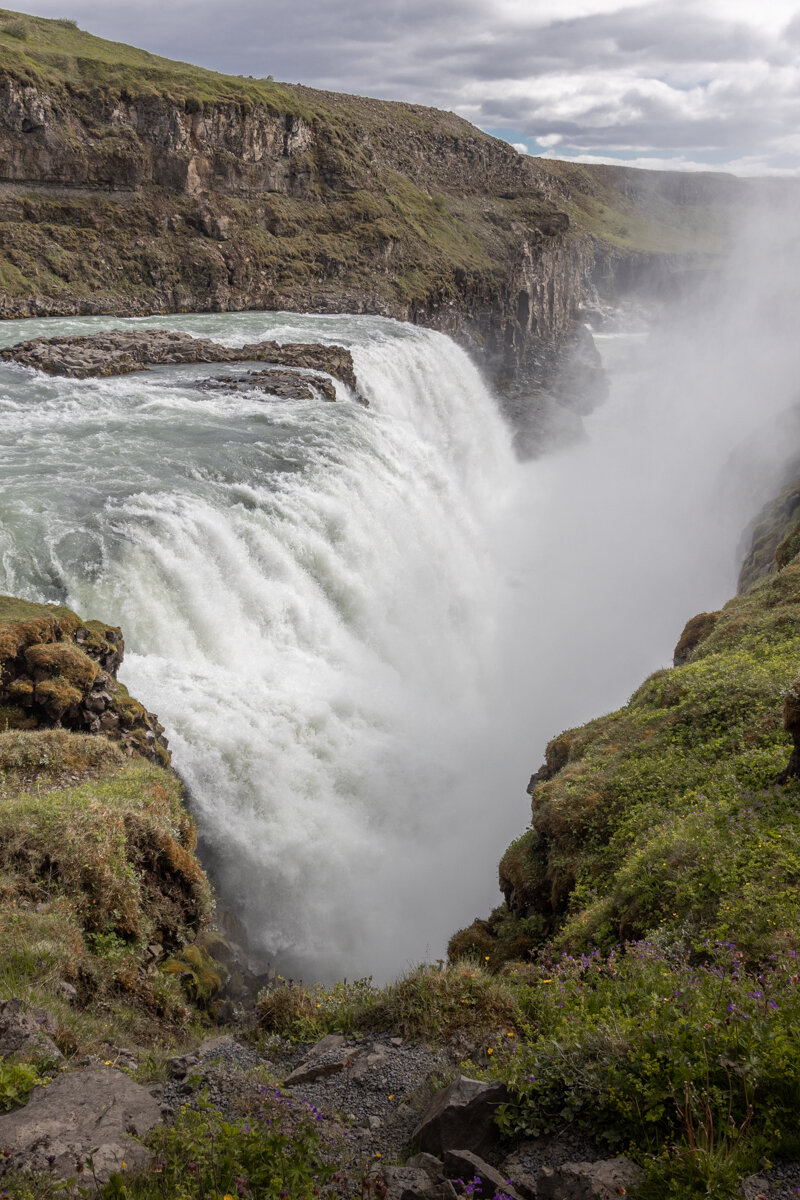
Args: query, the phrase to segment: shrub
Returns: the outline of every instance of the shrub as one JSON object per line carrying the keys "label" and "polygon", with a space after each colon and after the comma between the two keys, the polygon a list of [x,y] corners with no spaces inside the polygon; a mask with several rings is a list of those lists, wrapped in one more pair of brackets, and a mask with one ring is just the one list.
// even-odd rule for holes
{"label": "shrub", "polygon": [[731,942],[706,946],[703,961],[683,950],[635,942],[605,956],[596,951],[532,969],[539,979],[521,997],[519,1002],[538,1034],[507,1063],[514,1100],[501,1114],[503,1130],[532,1137],[575,1123],[601,1142],[660,1154],[671,1143],[685,1156],[714,1149],[711,1130],[717,1130],[716,1152],[765,1140],[779,1149],[781,1140],[794,1135],[800,1096],[800,1066],[795,1033],[800,1016],[800,977],[796,950],[774,956],[763,970],[746,970],[743,956]]}
{"label": "shrub", "polygon": [[275,986],[265,990],[259,996],[257,1008],[260,1029],[300,1042],[315,1041],[332,1031],[351,1032],[367,1022],[369,1013],[379,993],[369,978],[349,982],[340,980],[331,985],[318,984],[312,987],[280,978]]}
{"label": "shrub", "polygon": [[504,1030],[516,1033],[522,1024],[522,1017],[511,988],[488,973],[482,963],[463,961],[446,968],[441,965],[422,965],[382,990],[372,1006],[369,1019],[376,1025],[394,1030],[407,1037],[422,1037],[432,1040],[447,1039],[456,1034],[467,1034],[476,1037],[487,1037]]}
{"label": "shrub", "polygon": [[0,1111],[4,1112],[23,1104],[27,1099],[34,1087],[48,1081],[32,1063],[7,1059],[0,1059]]}
{"label": "shrub", "polygon": [[2,31],[5,34],[21,41],[26,41],[31,30],[29,23],[23,20],[12,20],[3,24]]}
{"label": "shrub", "polygon": [[203,1105],[198,1111],[184,1108],[171,1126],[158,1128],[147,1139],[155,1155],[147,1171],[135,1178],[113,1177],[103,1193],[103,1197],[130,1200],[198,1200],[229,1195],[252,1200],[309,1200],[319,1194],[318,1185],[332,1174],[332,1167],[325,1162],[319,1124],[322,1113],[292,1102],[290,1098],[264,1088],[261,1099],[240,1123],[228,1122],[217,1112]]}
{"label": "shrub", "polygon": [[163,963],[163,971],[169,975],[177,975],[192,1002],[206,1007],[214,995],[222,987],[222,978],[216,965],[207,952],[197,945],[188,945],[179,954]]}

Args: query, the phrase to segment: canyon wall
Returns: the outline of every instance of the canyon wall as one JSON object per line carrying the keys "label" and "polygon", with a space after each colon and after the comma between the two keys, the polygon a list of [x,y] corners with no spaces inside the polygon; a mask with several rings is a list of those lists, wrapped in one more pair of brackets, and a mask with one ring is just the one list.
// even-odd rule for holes
{"label": "canyon wall", "polygon": [[[448,112],[261,81],[233,79],[104,42],[65,24],[0,13],[0,316],[260,309],[369,312],[414,321],[448,332],[475,352],[494,384],[519,410],[542,385],[553,385],[554,362],[579,329],[580,306],[600,288],[608,294],[679,275],[712,259],[724,239],[724,214],[739,198],[739,181],[692,177],[677,188],[668,175],[576,166],[528,158]],[[583,347],[569,387],[590,396],[597,387],[596,365]]]}

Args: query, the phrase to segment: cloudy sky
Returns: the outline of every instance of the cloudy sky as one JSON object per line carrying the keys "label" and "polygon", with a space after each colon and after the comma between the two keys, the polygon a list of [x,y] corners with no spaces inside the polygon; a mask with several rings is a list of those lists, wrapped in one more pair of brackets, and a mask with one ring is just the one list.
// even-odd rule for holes
{"label": "cloudy sky", "polygon": [[244,0],[31,0],[25,11],[53,17],[71,16],[91,32],[226,72],[259,76],[451,109],[529,153],[598,161],[625,161],[644,166],[729,169],[741,174],[800,174],[800,0],[525,0]]}

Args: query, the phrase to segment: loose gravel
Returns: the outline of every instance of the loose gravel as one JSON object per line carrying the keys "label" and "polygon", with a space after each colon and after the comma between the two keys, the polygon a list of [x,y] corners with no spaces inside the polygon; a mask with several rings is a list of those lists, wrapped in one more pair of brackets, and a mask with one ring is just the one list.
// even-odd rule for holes
{"label": "loose gravel", "polygon": [[[337,1141],[345,1142],[350,1163],[397,1160],[407,1152],[411,1132],[435,1089],[432,1077],[441,1081],[452,1073],[453,1065],[446,1055],[387,1035],[366,1039],[347,1038],[330,1051],[312,1057],[314,1067],[322,1071],[338,1066],[338,1070],[303,1083],[279,1089],[282,1094],[322,1113]],[[226,1118],[235,1119],[240,1113],[242,1104],[257,1097],[267,1075],[282,1082],[313,1053],[313,1046],[298,1049],[281,1048],[267,1057],[254,1046],[226,1037],[203,1044],[196,1053],[171,1060],[172,1076],[164,1087],[163,1103],[165,1115],[195,1101],[201,1092]]]}

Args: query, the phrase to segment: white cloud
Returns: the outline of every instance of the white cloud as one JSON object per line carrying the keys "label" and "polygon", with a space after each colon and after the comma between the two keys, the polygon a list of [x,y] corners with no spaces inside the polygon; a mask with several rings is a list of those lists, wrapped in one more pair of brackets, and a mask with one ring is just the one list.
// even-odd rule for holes
{"label": "white cloud", "polygon": [[747,156],[732,159],[724,164],[712,164],[681,156],[670,157],[642,156],[623,158],[618,156],[581,154],[570,155],[547,152],[539,157],[556,160],[594,165],[602,164],[632,167],[649,170],[732,173],[740,176],[759,177],[770,175],[787,178],[800,178],[800,162],[796,166],[783,168],[772,166],[766,159],[756,156]]}

